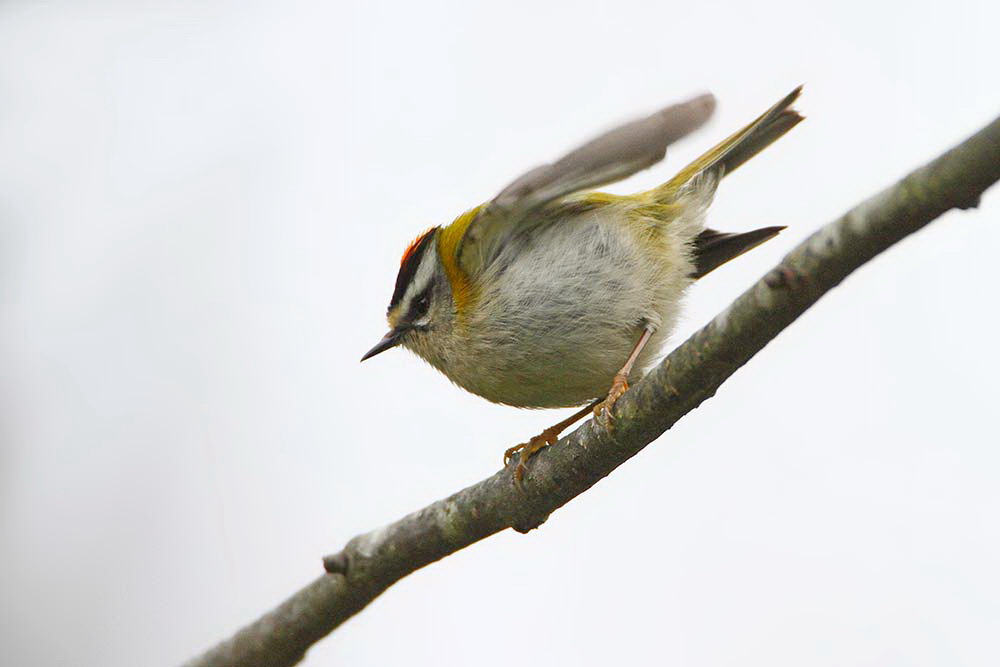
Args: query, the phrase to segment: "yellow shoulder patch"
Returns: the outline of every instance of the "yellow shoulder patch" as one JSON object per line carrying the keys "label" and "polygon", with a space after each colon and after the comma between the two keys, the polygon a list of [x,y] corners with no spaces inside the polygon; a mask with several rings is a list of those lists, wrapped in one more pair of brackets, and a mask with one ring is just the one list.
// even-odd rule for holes
{"label": "yellow shoulder patch", "polygon": [[470,225],[484,206],[480,205],[469,210],[462,214],[439,232],[438,247],[439,256],[451,287],[454,302],[459,319],[461,315],[468,312],[467,308],[471,305],[474,295],[474,290],[469,277],[459,266],[457,255],[461,241]]}

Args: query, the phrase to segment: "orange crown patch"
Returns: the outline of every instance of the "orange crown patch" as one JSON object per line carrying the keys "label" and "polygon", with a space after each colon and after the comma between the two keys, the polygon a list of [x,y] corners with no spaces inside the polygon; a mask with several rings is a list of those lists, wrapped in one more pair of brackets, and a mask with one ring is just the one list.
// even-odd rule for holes
{"label": "orange crown patch", "polygon": [[433,232],[437,227],[430,227],[419,235],[408,245],[403,254],[400,261],[401,266],[405,264],[411,257],[427,236]]}

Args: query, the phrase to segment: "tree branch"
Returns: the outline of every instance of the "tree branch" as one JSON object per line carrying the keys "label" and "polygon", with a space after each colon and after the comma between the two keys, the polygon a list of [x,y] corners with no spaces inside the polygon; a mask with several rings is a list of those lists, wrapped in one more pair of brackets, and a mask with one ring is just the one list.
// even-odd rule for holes
{"label": "tree branch", "polygon": [[403,576],[508,527],[523,532],[539,526],[549,514],[583,492],[641,450],[714,393],[725,380],[829,290],[870,259],[950,209],[976,207],[981,194],[1000,178],[1000,117],[969,139],[814,233],[724,311],[674,351],[621,398],[615,408],[615,428],[610,432],[589,422],[533,458],[521,493],[512,483],[511,466],[478,483],[380,529],[353,538],[340,553],[324,558],[326,572],[272,611],[188,664],[193,667],[217,667],[225,665],[292,665],[301,660],[307,649],[365,606]]}

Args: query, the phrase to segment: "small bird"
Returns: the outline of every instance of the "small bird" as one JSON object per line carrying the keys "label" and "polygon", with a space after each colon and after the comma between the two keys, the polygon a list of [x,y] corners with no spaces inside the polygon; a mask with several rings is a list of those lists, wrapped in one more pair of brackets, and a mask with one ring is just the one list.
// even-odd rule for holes
{"label": "small bird", "polygon": [[493,200],[465,212],[448,225],[434,227],[419,235],[404,252],[387,313],[390,332],[362,357],[362,361],[398,345],[413,351],[462,388],[496,403],[528,408],[587,407],[503,454],[505,466],[519,453],[514,479],[520,485],[528,459],[540,449],[555,442],[562,431],[591,412],[611,425],[611,407],[627,389],[632,370],[648,370],[675,324],[686,287],[715,268],[777,235],[784,227],[768,227],[742,233],[724,233],[705,227],[705,217],[719,181],[789,131],[804,118],[791,107],[801,92],[801,85],[748,125],[703,154],[666,183],[647,191],[623,196],[589,190],[627,177],[664,159],[667,146],[702,126],[714,112],[715,99],[707,93],[607,132],[552,163],[532,169],[502,190]]}

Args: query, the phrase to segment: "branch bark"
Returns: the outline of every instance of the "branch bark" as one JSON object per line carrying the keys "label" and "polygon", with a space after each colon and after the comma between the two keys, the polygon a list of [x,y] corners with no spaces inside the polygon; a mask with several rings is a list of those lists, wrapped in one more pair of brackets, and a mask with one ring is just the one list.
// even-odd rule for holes
{"label": "branch bark", "polygon": [[712,395],[723,382],[829,290],[870,259],[952,208],[977,207],[981,194],[1000,179],[1000,117],[967,140],[817,231],[792,251],[778,265],[672,353],[622,397],[615,407],[615,428],[610,432],[589,422],[533,458],[520,493],[512,482],[513,465],[478,483],[377,530],[355,537],[338,553],[324,558],[325,573],[273,610],[188,664],[192,667],[218,667],[232,665],[292,665],[300,661],[309,647],[343,623],[403,576],[508,527],[523,532],[539,526],[555,510],[582,493],[669,429],[674,423]]}

